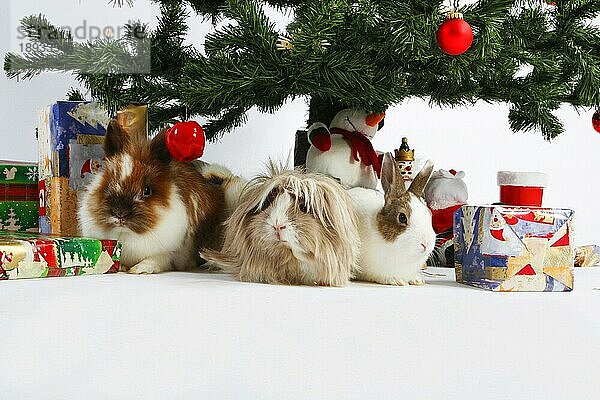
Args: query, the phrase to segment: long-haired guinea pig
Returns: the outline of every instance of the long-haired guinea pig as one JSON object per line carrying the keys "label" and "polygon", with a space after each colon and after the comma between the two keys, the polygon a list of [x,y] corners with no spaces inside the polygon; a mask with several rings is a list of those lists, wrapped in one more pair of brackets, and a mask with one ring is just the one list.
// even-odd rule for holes
{"label": "long-haired guinea pig", "polygon": [[321,174],[307,174],[293,170],[283,170],[272,165],[268,175],[257,178],[249,184],[243,193],[238,207],[226,222],[224,247],[221,252],[204,250],[201,255],[227,272],[233,273],[241,281],[278,284],[295,284],[341,286],[346,284],[356,270],[360,241],[357,226],[357,218],[349,196],[342,186],[332,179]]}
{"label": "long-haired guinea pig", "polygon": [[81,196],[78,216],[82,235],[106,239],[117,239],[122,242],[121,266],[132,273],[156,273],[175,269],[182,270],[191,268],[202,262],[198,254],[198,248],[220,248],[222,241],[221,226],[227,215],[222,182],[230,180],[226,175],[220,181],[212,174],[209,180],[191,163],[183,163],[173,160],[166,146],[164,130],[149,141],[145,134],[125,131],[115,120],[108,127],[104,145],[106,156],[105,166]]}

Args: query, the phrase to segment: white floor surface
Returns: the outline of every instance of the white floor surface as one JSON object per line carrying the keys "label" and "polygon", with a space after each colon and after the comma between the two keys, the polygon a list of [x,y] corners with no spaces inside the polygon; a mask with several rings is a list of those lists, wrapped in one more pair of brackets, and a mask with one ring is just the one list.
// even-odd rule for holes
{"label": "white floor surface", "polygon": [[59,399],[169,399],[362,399],[600,399],[600,289],[600,268],[576,270],[575,289],[572,293],[492,293],[454,283],[453,269],[429,269],[447,276],[431,278],[425,287],[393,287],[353,282],[347,288],[293,287],[240,283],[225,275],[200,273],[167,273],[155,276],[109,275],[0,282],[0,400]]}

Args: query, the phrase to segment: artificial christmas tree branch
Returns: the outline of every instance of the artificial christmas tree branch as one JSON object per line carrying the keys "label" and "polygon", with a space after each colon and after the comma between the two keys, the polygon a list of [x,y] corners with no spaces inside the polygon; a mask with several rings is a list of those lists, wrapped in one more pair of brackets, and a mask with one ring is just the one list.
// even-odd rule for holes
{"label": "artificial christmas tree branch", "polygon": [[[293,98],[302,97],[310,99],[309,123],[319,120],[326,123],[341,108],[353,106],[378,112],[411,97],[425,98],[433,105],[448,107],[470,105],[478,101],[509,103],[510,128],[516,131],[537,129],[548,140],[563,132],[563,125],[553,114],[563,103],[578,107],[600,107],[600,29],[591,23],[600,13],[598,0],[558,0],[554,7],[541,0],[484,0],[458,9],[473,29],[474,37],[470,50],[456,57],[444,54],[437,45],[435,33],[449,10],[441,0],[363,0],[261,1],[239,0],[187,1],[157,0],[161,8],[158,27],[150,33],[142,24],[131,25],[125,38],[88,44],[74,43],[69,34],[53,26],[42,16],[24,18],[22,22],[30,40],[44,45],[45,49],[21,55],[9,53],[5,59],[5,71],[9,77],[30,78],[45,70],[73,71],[93,97],[113,110],[135,100],[151,103],[150,125],[154,129],[166,123],[196,115],[209,118],[206,131],[207,137],[213,139],[245,122],[245,114],[252,107],[271,113]],[[187,35],[190,10],[205,18],[222,21],[223,25],[207,35],[203,53],[183,42]],[[266,5],[293,11],[293,19],[284,32],[278,31],[262,9]]]}

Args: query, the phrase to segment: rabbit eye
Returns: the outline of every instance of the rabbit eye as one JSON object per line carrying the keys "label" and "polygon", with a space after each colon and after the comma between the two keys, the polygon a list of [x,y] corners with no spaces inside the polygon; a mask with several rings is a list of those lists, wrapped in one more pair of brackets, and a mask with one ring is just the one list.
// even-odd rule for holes
{"label": "rabbit eye", "polygon": [[400,213],[398,216],[398,221],[403,224],[406,224],[408,222],[407,217],[405,213]]}
{"label": "rabbit eye", "polygon": [[149,186],[145,186],[143,192],[143,197],[146,197],[144,198],[151,196],[153,192],[151,187]]}

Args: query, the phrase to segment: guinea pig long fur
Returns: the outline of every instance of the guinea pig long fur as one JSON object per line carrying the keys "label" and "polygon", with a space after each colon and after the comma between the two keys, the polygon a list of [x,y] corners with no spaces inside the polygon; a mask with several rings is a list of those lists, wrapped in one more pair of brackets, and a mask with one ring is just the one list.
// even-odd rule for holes
{"label": "guinea pig long fur", "polygon": [[357,270],[358,250],[360,246],[356,215],[349,196],[342,186],[330,178],[319,174],[305,174],[298,171],[277,169],[272,165],[268,175],[260,177],[251,182],[242,195],[239,206],[226,222],[225,239],[222,251],[203,250],[202,256],[243,281],[277,284],[294,284],[344,286]]}

